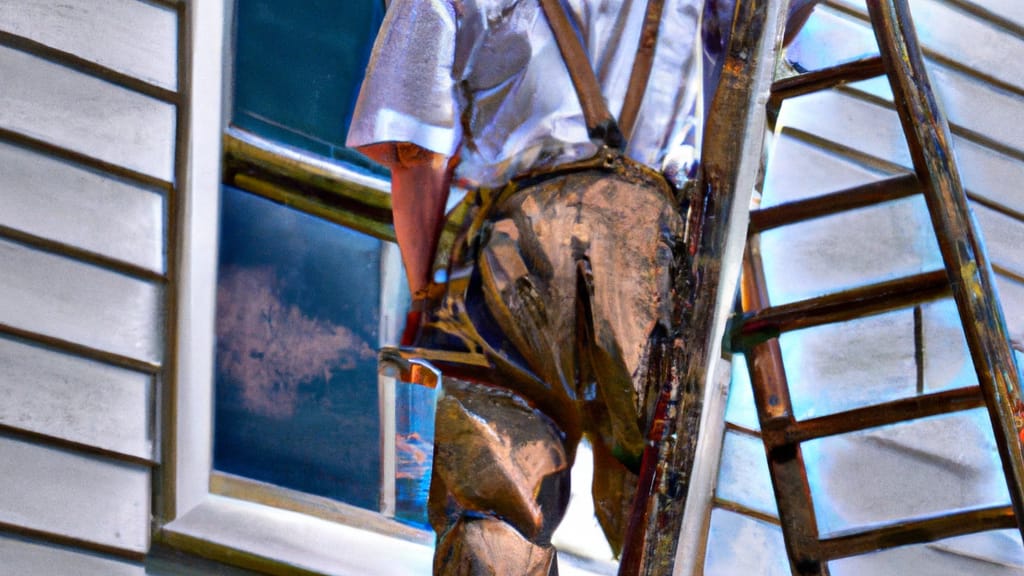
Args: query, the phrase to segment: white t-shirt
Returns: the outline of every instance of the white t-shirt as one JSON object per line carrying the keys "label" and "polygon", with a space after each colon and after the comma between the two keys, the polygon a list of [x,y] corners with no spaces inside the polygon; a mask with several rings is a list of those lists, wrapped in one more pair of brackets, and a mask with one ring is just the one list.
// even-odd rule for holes
{"label": "white t-shirt", "polygon": [[[354,147],[388,141],[410,142],[448,157],[461,152],[455,180],[463,186],[499,186],[518,173],[589,157],[597,148],[590,140],[576,95],[551,29],[537,0],[392,0],[373,51],[346,143]],[[666,0],[651,77],[626,154],[658,170],[690,161],[699,147],[702,110],[700,21],[704,0]],[[630,76],[646,5],[645,0],[566,0],[570,18],[578,30],[611,111],[618,116]]]}

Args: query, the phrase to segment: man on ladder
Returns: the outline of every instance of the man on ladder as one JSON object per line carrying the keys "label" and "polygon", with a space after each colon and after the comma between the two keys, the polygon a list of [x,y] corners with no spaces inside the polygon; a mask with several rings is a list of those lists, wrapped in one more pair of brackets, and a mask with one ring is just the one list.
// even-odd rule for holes
{"label": "man on ladder", "polygon": [[[485,380],[448,378],[437,408],[436,443],[429,511],[438,538],[434,567],[435,574],[557,574],[555,552],[549,541],[568,504],[570,470],[580,437],[588,436],[595,451],[594,509],[616,553],[628,538],[629,506],[655,420],[664,412],[665,395],[646,375],[650,350],[678,339],[673,320],[681,307],[679,259],[687,250],[679,192],[696,175],[703,120],[702,35],[721,42],[733,11],[720,2],[699,0],[599,1],[519,0],[392,0],[362,87],[348,142],[391,169],[394,225],[414,300],[404,344],[435,345],[439,338],[420,333],[421,324],[484,356],[492,367]],[[473,223],[454,252],[450,285],[440,306],[429,282],[451,181],[471,190]],[[706,45],[712,59],[721,53],[722,45]],[[795,2],[796,8],[813,6],[813,0]],[[622,110],[617,122],[607,110]]]}

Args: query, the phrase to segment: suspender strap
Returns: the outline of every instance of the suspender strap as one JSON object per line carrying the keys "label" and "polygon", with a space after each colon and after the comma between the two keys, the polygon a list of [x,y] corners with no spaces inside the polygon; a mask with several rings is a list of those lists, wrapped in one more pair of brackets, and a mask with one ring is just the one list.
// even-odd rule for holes
{"label": "suspender strap", "polygon": [[625,142],[614,118],[609,111],[596,77],[582,45],[569,20],[560,0],[538,0],[552,28],[555,38],[567,67],[581,105],[590,137],[603,140],[610,148],[625,149]]}
{"label": "suspender strap", "polygon": [[619,119],[619,126],[627,142],[632,136],[638,114],[650,77],[664,4],[664,0],[648,0],[637,52]]}
{"label": "suspender strap", "polygon": [[609,147],[622,150],[626,145],[626,137],[631,135],[648,82],[653,61],[659,26],[665,0],[648,0],[640,40],[620,118],[622,130],[609,111],[599,84],[579,38],[569,20],[561,0],[538,0],[552,28],[557,44],[565,62],[582,108],[590,136],[604,141]]}

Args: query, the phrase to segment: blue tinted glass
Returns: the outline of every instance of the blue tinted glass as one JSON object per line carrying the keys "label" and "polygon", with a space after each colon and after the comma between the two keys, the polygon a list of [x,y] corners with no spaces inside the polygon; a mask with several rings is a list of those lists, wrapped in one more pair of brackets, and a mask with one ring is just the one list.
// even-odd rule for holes
{"label": "blue tinted glass", "polygon": [[218,470],[375,509],[379,498],[380,455],[376,359],[380,289],[380,241],[232,188],[224,187],[217,301],[216,397],[214,467]]}
{"label": "blue tinted glass", "polygon": [[384,10],[383,0],[238,0],[236,8],[234,87],[232,122],[238,126],[274,140],[296,146],[324,156],[344,160],[367,171],[382,173],[382,169],[344,146],[345,137],[361,81]]}
{"label": "blue tinted glass", "polygon": [[396,518],[424,528],[428,527],[426,504],[431,476],[434,434],[434,417],[438,389],[398,381],[396,385]]}

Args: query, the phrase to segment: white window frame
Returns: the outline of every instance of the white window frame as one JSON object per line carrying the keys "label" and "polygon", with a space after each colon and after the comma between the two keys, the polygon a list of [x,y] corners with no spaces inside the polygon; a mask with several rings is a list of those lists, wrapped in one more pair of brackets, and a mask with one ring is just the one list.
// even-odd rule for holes
{"label": "white window frame", "polygon": [[214,308],[215,302],[221,174],[220,165],[223,122],[223,93],[228,23],[226,2],[191,2],[188,11],[191,30],[191,83],[187,181],[183,183],[184,201],[177,320],[174,392],[170,395],[172,417],[163,430],[172,437],[164,456],[164,517],[156,532],[156,540],[200,555],[257,569],[278,565],[309,573],[365,575],[429,574],[433,547],[267,505],[222,496],[211,492],[213,422]]}

